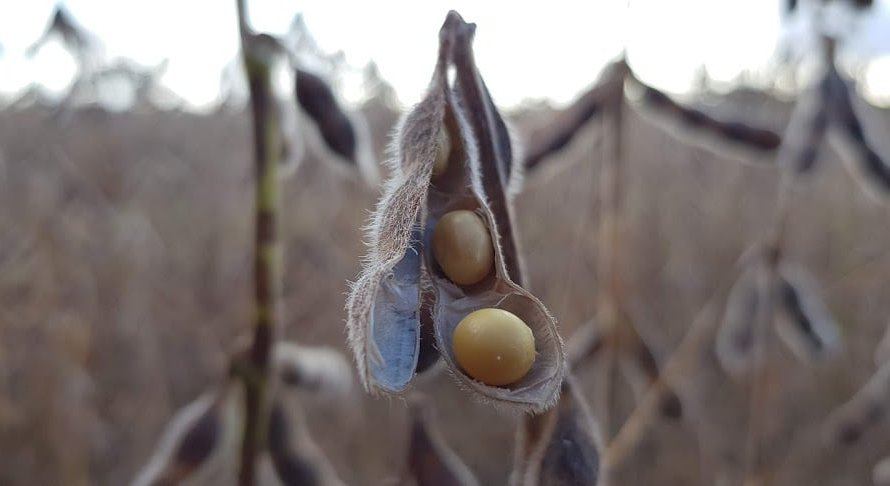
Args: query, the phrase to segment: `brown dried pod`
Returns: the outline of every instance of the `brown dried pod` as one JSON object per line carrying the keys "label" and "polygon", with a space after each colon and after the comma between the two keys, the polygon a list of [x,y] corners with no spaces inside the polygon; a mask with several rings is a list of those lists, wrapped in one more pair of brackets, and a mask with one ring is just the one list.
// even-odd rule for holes
{"label": "brown dried pod", "polygon": [[194,480],[200,483],[202,478],[210,478],[223,462],[235,456],[243,430],[243,387],[237,379],[231,378],[217,393],[206,393],[177,412],[164,431],[152,457],[132,482],[132,486],[149,486],[176,485],[187,479]]}
{"label": "brown dried pod", "polygon": [[269,418],[268,443],[268,452],[277,477],[284,486],[303,486],[307,485],[330,486],[340,486],[344,484],[322,451],[314,442],[308,432],[308,427],[302,411],[298,405],[287,404],[280,400],[276,400],[271,407]]}
{"label": "brown dried pod", "polygon": [[799,267],[789,264],[782,264],[779,270],[778,294],[777,331],[784,342],[801,360],[812,360],[821,358],[837,350],[840,346],[840,332],[836,323],[819,295],[817,288],[812,279]]}
{"label": "brown dried pod", "polygon": [[716,344],[717,357],[725,370],[736,375],[744,375],[755,366],[755,334],[758,320],[769,297],[769,285],[767,271],[763,261],[757,259],[746,264],[730,290],[722,323],[718,332]]}
{"label": "brown dried pod", "polygon": [[312,122],[316,133],[325,148],[337,158],[351,165],[359,170],[369,183],[376,184],[379,176],[376,163],[370,149],[370,137],[364,120],[357,114],[349,112],[341,106],[329,85],[320,76],[300,68],[294,68],[295,84],[294,90],[297,103]]}
{"label": "brown dried pod", "polygon": [[884,363],[862,388],[850,399],[831,414],[826,421],[824,428],[825,439],[831,445],[849,445],[858,441],[869,429],[873,429],[887,414],[890,409],[890,363]]}
{"label": "brown dried pod", "polygon": [[877,198],[890,196],[890,165],[873,148],[855,110],[852,90],[834,66],[830,63],[826,76],[829,95],[828,100],[829,121],[832,127],[830,140],[835,143],[847,167],[869,194]]}
{"label": "brown dried pod", "polygon": [[475,486],[479,483],[471,471],[447,444],[441,436],[435,424],[432,408],[425,398],[414,396],[410,402],[412,420],[410,441],[408,449],[408,473],[418,486]]}
{"label": "brown dried pod", "polygon": [[732,155],[742,160],[762,160],[762,156],[776,151],[781,143],[781,137],[772,130],[756,127],[745,122],[720,120],[699,110],[686,107],[670,98],[667,94],[645,84],[634,76],[628,76],[625,89],[632,106],[644,117],[652,121],[673,135],[721,155],[726,154]]}
{"label": "brown dried pod", "polygon": [[629,68],[623,59],[605,68],[597,83],[573,102],[570,106],[560,111],[543,127],[529,134],[526,140],[526,148],[524,160],[524,165],[527,170],[532,170],[537,168],[543,160],[567,146],[577,133],[613,99],[622,96],[622,87],[625,76]]}
{"label": "brown dried pod", "polygon": [[[439,60],[426,98],[406,117],[397,136],[392,178],[371,224],[370,255],[348,301],[350,339],[358,361],[360,374],[368,389],[397,393],[406,390],[417,369],[420,342],[421,276],[426,271],[433,297],[432,318],[438,350],[460,384],[489,400],[525,411],[540,411],[555,403],[565,368],[564,352],[554,320],[541,302],[513,281],[522,275],[513,231],[509,188],[519,169],[512,162],[513,151],[509,134],[475,68],[471,47],[475,25],[465,23],[456,12],[450,12],[440,32]],[[451,338],[458,323],[471,312],[484,308],[497,308],[516,314],[534,333],[536,358],[531,371],[515,383],[500,387],[486,385],[465,375],[456,363]],[[491,240],[494,262],[478,282],[458,284],[446,274],[433,251],[434,232],[445,214],[457,210],[470,211],[475,231],[484,228]],[[442,155],[441,130],[447,130],[450,151],[444,172],[431,180],[435,160]],[[454,86],[449,85],[446,74],[448,67],[454,67]]]}
{"label": "brown dried pod", "polygon": [[344,356],[338,351],[332,348],[324,347],[310,347],[284,341],[280,341],[275,344],[273,352],[273,364],[276,373],[283,384],[314,392],[319,394],[333,396],[345,396],[351,391],[353,384],[351,368]]}
{"label": "brown dried pod", "polygon": [[599,477],[601,443],[598,429],[573,378],[568,375],[562,386],[563,390],[558,405],[544,413],[527,419],[519,429],[514,469],[511,475],[509,485],[520,486],[595,485]]}

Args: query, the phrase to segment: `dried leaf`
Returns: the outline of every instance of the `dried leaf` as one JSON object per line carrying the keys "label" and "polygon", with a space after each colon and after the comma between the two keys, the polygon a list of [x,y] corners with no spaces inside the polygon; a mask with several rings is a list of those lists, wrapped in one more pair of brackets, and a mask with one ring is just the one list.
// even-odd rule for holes
{"label": "dried leaf", "polygon": [[243,431],[243,387],[235,380],[230,380],[217,393],[207,393],[179,410],[167,426],[150,460],[132,482],[132,486],[157,486],[178,484],[186,479],[200,480],[212,475],[222,462],[234,457]]}
{"label": "dried leaf", "polygon": [[596,485],[599,476],[600,464],[600,442],[598,429],[573,378],[569,375],[564,382],[561,397],[557,406],[540,415],[527,418],[519,431],[517,453],[513,472],[511,473],[510,484],[516,486]]}
{"label": "dried leaf", "polygon": [[438,431],[432,416],[432,407],[423,398],[415,397],[411,402],[411,414],[412,418],[411,435],[408,451],[408,471],[419,486],[473,486],[479,484],[470,470],[448,446]]}
{"label": "dried leaf", "polygon": [[837,325],[819,295],[816,286],[811,279],[801,268],[784,263],[780,269],[780,278],[778,288],[778,322],[777,331],[785,343],[801,360],[812,360],[820,358],[838,349],[840,345],[840,333]]}

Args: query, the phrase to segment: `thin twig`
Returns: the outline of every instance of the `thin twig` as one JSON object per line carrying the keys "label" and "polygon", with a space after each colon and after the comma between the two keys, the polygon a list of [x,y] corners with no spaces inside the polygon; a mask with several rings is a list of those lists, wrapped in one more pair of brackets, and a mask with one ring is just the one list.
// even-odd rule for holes
{"label": "thin twig", "polygon": [[719,321],[718,317],[719,305],[733,283],[733,278],[728,278],[717,286],[705,305],[696,316],[681,342],[664,364],[660,377],[650,385],[634,410],[611,441],[603,454],[603,470],[613,470],[622,464],[633,450],[658,410],[664,394],[671,389],[672,382],[684,374],[696,361],[699,351],[711,335]]}

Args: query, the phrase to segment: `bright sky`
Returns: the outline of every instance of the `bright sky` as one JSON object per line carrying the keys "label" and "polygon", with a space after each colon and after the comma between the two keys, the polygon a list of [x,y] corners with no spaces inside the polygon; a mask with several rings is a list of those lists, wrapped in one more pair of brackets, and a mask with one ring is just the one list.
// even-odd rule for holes
{"label": "bright sky", "polygon": [[[478,64],[498,104],[510,106],[525,100],[545,97],[565,103],[594,80],[602,66],[626,44],[632,65],[645,80],[671,92],[686,91],[703,63],[716,81],[733,81],[741,72],[762,70],[776,50],[779,38],[791,39],[793,45],[807,45],[802,22],[781,24],[780,0],[638,0],[622,0],[574,1],[522,2],[464,0],[442,1],[377,0],[371,1],[315,0],[307,1],[249,0],[251,21],[260,32],[284,33],[296,12],[302,12],[307,26],[323,51],[345,51],[347,62],[359,68],[372,59],[406,104],[416,102],[430,77],[437,46],[437,33],[448,9],[454,9],[478,25],[475,44]],[[234,0],[188,0],[120,1],[70,0],[65,3],[74,18],[103,41],[107,58],[125,57],[149,66],[170,59],[163,83],[197,107],[211,103],[217,96],[221,70],[236,54],[237,42]],[[41,34],[56,2],[52,0],[0,0],[0,94],[18,93],[35,80],[52,93],[63,92],[74,75],[75,63],[58,42],[47,45],[34,60],[25,59],[23,51]],[[857,62],[869,61],[863,91],[880,104],[890,104],[890,0],[878,0],[869,15],[841,23],[858,25],[848,44],[849,58]],[[355,99],[355,87],[346,85],[345,97]]]}

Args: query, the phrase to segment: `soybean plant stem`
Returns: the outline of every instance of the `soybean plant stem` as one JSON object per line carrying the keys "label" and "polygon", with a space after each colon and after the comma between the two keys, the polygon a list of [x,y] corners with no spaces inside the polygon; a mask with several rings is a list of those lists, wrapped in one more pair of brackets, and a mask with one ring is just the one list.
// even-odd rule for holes
{"label": "soybean plant stem", "polygon": [[280,149],[280,136],[274,111],[271,84],[271,67],[274,53],[261,37],[248,31],[243,0],[238,0],[238,8],[243,60],[248,79],[253,128],[256,188],[255,194],[254,300],[253,337],[246,372],[242,375],[245,385],[245,422],[238,481],[240,486],[252,486],[255,482],[256,458],[264,446],[268,420],[268,406],[270,364],[277,318],[277,302],[280,285],[280,250],[278,246],[278,233],[279,191],[276,171]]}
{"label": "soybean plant stem", "polygon": [[762,481],[761,476],[765,467],[761,444],[764,424],[763,411],[770,410],[768,406],[769,396],[767,386],[769,367],[764,364],[769,353],[771,341],[769,332],[775,311],[779,277],[778,267],[783,255],[783,248],[788,226],[791,189],[793,181],[793,172],[780,168],[781,172],[776,197],[776,205],[773,221],[766,238],[767,265],[765,278],[767,279],[765,293],[761,307],[755,323],[753,357],[755,368],[749,398],[749,420],[745,446],[745,472],[746,478],[752,475]]}

